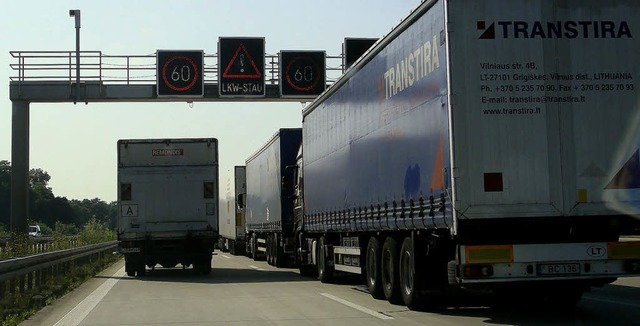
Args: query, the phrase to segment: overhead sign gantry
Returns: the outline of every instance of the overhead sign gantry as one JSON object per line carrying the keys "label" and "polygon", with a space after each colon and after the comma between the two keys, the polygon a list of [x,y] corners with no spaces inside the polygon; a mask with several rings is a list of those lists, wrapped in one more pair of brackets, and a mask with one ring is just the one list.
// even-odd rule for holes
{"label": "overhead sign gantry", "polygon": [[[11,55],[18,63],[9,65],[17,74],[10,77],[10,99],[12,103],[12,143],[11,157],[12,167],[11,190],[11,230],[18,232],[26,232],[28,211],[29,174],[29,103],[94,102],[239,101],[309,101],[324,91],[328,81],[326,70],[342,71],[343,56],[326,56],[325,51],[282,51],[277,55],[265,55],[265,38],[219,38],[218,55],[207,55],[201,50],[159,50],[153,55],[105,55],[100,51],[10,51]],[[326,59],[342,61],[331,66],[339,68],[327,68]],[[270,84],[264,83],[267,70],[271,76]],[[70,60],[74,55],[82,59],[73,64]],[[149,70],[155,70],[155,75],[149,74]]]}

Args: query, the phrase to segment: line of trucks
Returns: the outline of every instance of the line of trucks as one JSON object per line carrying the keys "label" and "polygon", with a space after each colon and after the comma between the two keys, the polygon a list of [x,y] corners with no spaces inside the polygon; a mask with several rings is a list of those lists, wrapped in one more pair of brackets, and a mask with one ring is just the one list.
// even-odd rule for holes
{"label": "line of trucks", "polygon": [[640,77],[640,67],[634,54],[640,53],[640,43],[634,39],[640,31],[640,3],[632,0],[598,1],[495,0],[476,2],[457,0],[426,0],[366,52],[344,75],[302,111],[302,128],[280,128],[270,140],[235,171],[233,194],[228,194],[230,219],[220,218],[221,248],[278,266],[297,266],[303,275],[316,275],[321,282],[330,282],[341,273],[363,274],[370,295],[415,309],[433,304],[450,288],[489,289],[515,302],[542,303],[562,308],[575,305],[586,290],[613,282],[618,277],[640,275],[640,242],[619,238],[637,227],[640,214],[640,99],[635,80]]}

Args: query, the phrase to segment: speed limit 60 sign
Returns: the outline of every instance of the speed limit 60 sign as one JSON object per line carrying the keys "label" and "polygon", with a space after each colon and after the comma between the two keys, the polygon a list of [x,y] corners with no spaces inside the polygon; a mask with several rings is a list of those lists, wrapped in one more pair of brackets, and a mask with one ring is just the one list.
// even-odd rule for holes
{"label": "speed limit 60 sign", "polygon": [[281,51],[279,61],[280,91],[282,97],[315,97],[320,94],[325,90],[326,84],[325,59],[326,55],[325,51]]}
{"label": "speed limit 60 sign", "polygon": [[203,68],[203,58],[204,54],[202,50],[188,51],[157,50],[157,95],[171,97],[200,97],[204,95]]}

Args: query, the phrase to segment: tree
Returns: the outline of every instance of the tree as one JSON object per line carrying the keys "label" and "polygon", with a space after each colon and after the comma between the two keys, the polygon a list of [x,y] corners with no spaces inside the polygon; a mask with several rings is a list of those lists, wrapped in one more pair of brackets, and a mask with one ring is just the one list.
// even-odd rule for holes
{"label": "tree", "polygon": [[31,169],[29,172],[29,179],[30,185],[32,188],[36,185],[40,183],[42,184],[46,187],[51,178],[48,172],[44,171],[39,168],[35,168],[37,169]]}
{"label": "tree", "polygon": [[[43,223],[53,229],[57,224],[66,232],[72,232],[77,230],[92,219],[107,226],[113,230],[117,227],[117,202],[106,203],[98,198],[70,201],[64,197],[56,197],[48,184],[52,177],[47,172],[40,168],[36,168],[29,171],[29,220]],[[10,161],[0,159],[0,225],[8,226],[10,222],[11,167]]]}
{"label": "tree", "polygon": [[71,200],[71,205],[76,213],[82,220],[84,224],[93,218],[100,222],[109,226],[110,228],[115,229],[116,225],[117,211],[117,203],[115,202],[107,203],[97,197],[93,199],[75,200]]}
{"label": "tree", "polygon": [[11,167],[10,162],[6,160],[0,160],[0,223],[8,226],[10,222],[10,207]]}

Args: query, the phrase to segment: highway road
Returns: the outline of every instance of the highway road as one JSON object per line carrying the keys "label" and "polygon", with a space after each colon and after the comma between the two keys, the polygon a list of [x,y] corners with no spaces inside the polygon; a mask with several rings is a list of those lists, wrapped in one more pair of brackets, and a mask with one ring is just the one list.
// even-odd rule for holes
{"label": "highway road", "polygon": [[265,262],[256,262],[246,257],[217,252],[213,262],[213,272],[206,276],[193,276],[191,270],[158,268],[142,278],[126,277],[124,271],[124,261],[118,262],[74,291],[39,312],[21,325],[263,325],[350,325],[528,325],[640,325],[640,277],[620,279],[615,283],[586,293],[574,312],[552,313],[530,309],[517,309],[487,305],[493,298],[482,294],[467,294],[446,300],[445,304],[431,311],[411,311],[403,306],[392,305],[385,301],[373,299],[365,290],[359,279],[351,277],[342,279],[339,284],[323,284],[312,278],[301,277],[295,268],[273,268]]}

